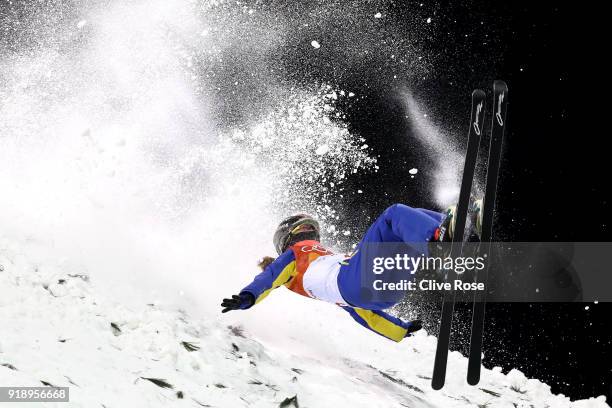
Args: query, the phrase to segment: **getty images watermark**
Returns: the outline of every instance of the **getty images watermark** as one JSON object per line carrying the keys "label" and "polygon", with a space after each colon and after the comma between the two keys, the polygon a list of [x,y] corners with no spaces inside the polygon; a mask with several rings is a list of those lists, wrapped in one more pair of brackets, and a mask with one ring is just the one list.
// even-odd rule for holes
{"label": "getty images watermark", "polygon": [[460,300],[472,301],[475,295],[483,295],[490,302],[612,302],[612,267],[609,261],[609,255],[612,251],[612,242],[496,242],[490,243],[466,242],[459,248],[453,248],[451,243],[430,243],[426,242],[404,243],[370,243],[359,246],[347,261],[360,264],[361,294],[362,300],[392,304],[399,301],[404,295],[419,296],[423,300],[434,299],[443,292],[453,290]]}
{"label": "getty images watermark", "polygon": [[[470,272],[478,272],[485,269],[486,256],[449,257],[435,256],[427,256],[423,253],[418,256],[411,256],[406,253],[397,253],[393,256],[377,257],[372,258],[371,270],[374,275],[382,275],[388,272],[400,272],[408,276],[413,275],[417,272],[435,272],[445,274],[451,270],[458,276]],[[449,282],[432,279],[422,279],[416,281],[412,277],[398,280],[389,281],[381,278],[372,280],[372,288],[376,291],[412,291],[416,290],[427,291],[455,290],[470,291],[484,291],[485,285],[481,282],[467,282],[461,279],[454,279]]]}

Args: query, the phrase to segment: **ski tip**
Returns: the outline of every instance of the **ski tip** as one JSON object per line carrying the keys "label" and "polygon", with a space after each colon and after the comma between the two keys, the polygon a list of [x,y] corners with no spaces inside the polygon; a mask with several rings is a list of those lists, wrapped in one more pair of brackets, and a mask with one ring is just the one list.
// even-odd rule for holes
{"label": "ski tip", "polygon": [[475,89],[472,93],[472,98],[477,98],[479,99],[484,98],[486,97],[486,93],[481,89]]}
{"label": "ski tip", "polygon": [[495,80],[493,86],[495,91],[506,91],[507,93],[508,87],[505,81],[501,80]]}

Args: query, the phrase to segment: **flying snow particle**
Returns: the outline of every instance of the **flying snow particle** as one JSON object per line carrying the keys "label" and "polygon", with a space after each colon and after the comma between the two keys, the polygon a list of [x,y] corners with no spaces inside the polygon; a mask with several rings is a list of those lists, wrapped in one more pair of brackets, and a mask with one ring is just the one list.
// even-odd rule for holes
{"label": "flying snow particle", "polygon": [[430,16],[429,19],[428,17],[426,21],[429,25],[430,24],[432,20]]}
{"label": "flying snow particle", "polygon": [[87,20],[82,20],[77,23],[77,28],[81,29],[82,28],[87,24]]}
{"label": "flying snow particle", "polygon": [[409,170],[409,174],[414,175],[418,173],[418,169],[416,168],[412,168]]}
{"label": "flying snow particle", "polygon": [[311,46],[316,49],[319,49],[321,46],[319,42],[315,40],[314,39],[311,43]]}
{"label": "flying snow particle", "polygon": [[358,194],[362,194],[364,192],[360,189],[358,190],[357,191]]}
{"label": "flying snow particle", "polygon": [[322,155],[326,154],[329,150],[329,146],[326,144],[325,144],[318,147],[315,152],[318,155]]}
{"label": "flying snow particle", "polygon": [[585,306],[585,310],[589,310],[591,308],[589,306]]}
{"label": "flying snow particle", "polygon": [[378,12],[373,16],[378,19],[382,17],[382,14],[379,12]]}
{"label": "flying snow particle", "polygon": [[343,233],[344,236],[349,236],[351,234],[350,231],[351,230],[345,230]]}

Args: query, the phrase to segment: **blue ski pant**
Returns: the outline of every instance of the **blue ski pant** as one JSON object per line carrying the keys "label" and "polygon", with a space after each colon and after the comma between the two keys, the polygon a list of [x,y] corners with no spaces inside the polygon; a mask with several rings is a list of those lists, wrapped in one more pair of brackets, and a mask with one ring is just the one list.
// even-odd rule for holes
{"label": "blue ski pant", "polygon": [[[417,246],[415,252],[422,252],[426,247],[426,243],[432,239],[436,230],[445,218],[446,214],[424,209],[414,208],[401,204],[394,204],[386,209],[372,224],[356,248],[354,254],[340,269],[338,277],[338,284],[341,295],[348,304],[354,307],[371,310],[379,310],[389,308],[399,301],[403,295],[393,301],[371,301],[368,288],[363,288],[361,276],[362,271],[361,264],[362,246],[369,243],[402,242]],[[416,243],[423,243],[422,247]]]}

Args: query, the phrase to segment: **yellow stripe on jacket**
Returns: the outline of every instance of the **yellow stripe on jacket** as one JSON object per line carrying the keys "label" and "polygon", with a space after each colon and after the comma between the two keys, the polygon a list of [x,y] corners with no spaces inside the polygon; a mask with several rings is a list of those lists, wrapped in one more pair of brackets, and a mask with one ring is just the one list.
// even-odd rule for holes
{"label": "yellow stripe on jacket", "polygon": [[331,254],[331,252],[321,246],[318,241],[310,240],[304,240],[293,245],[270,264],[262,272],[256,276],[252,282],[244,288],[241,292],[247,292],[251,294],[255,297],[255,303],[258,303],[268,296],[271,291],[284,284],[290,290],[306,297],[311,297],[303,288],[302,278],[311,263],[320,256]]}
{"label": "yellow stripe on jacket", "polygon": [[291,280],[296,273],[296,262],[292,261],[284,267],[280,273],[272,283],[271,287],[259,295],[256,300],[255,305],[261,301],[270,294],[271,291],[285,284],[290,280]]}
{"label": "yellow stripe on jacket", "polygon": [[365,321],[370,329],[394,341],[399,342],[406,336],[407,329],[378,314],[374,311],[357,308],[353,308],[354,312]]}

